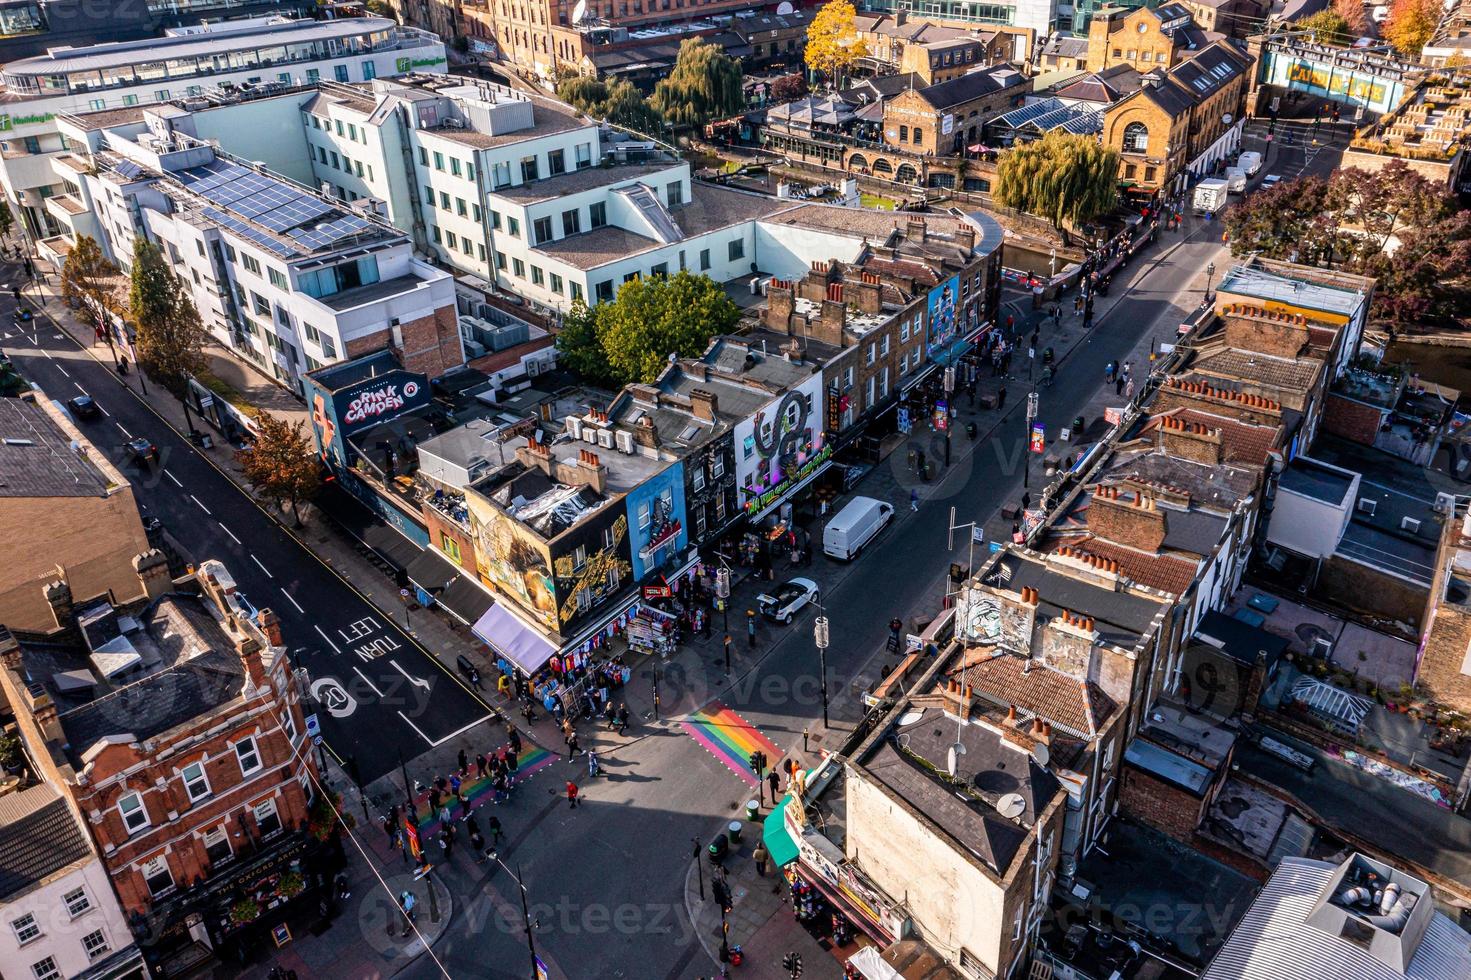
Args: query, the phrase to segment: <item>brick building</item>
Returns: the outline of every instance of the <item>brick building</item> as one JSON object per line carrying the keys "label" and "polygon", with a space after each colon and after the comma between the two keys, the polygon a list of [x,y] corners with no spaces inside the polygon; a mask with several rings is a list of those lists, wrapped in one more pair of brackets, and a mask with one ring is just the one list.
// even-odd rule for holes
{"label": "brick building", "polygon": [[1030,84],[1026,77],[1008,66],[974,71],[931,86],[900,92],[883,105],[883,141],[886,145],[918,155],[929,156],[955,154],[978,139],[983,125],[989,119],[1021,104]]}
{"label": "brick building", "polygon": [[111,595],[119,601],[134,600],[143,594],[132,559],[150,549],[131,484],[50,399],[30,394],[0,402],[0,540],[45,542],[45,547],[13,547],[0,567],[0,622],[13,629],[46,632],[56,627],[43,591],[49,582],[63,581],[75,596]]}
{"label": "brick building", "polygon": [[[296,688],[277,618],[267,609],[252,618],[225,566],[211,559],[190,577],[171,581],[162,563],[147,564],[140,573],[149,596],[146,605],[120,608],[103,601],[74,606],[64,586],[46,593],[67,633],[42,644],[8,633],[0,641],[0,685],[13,708],[27,753],[46,780],[62,792],[93,838],[131,924],[155,964],[199,940],[215,947],[234,941],[241,928],[257,933],[280,914],[280,906],[325,879],[317,846],[305,831],[317,776]],[[261,919],[242,928],[237,909],[263,893],[271,897],[253,908]]]}
{"label": "brick building", "polygon": [[1142,73],[1156,69],[1169,70],[1192,56],[1207,43],[1204,33],[1195,23],[1190,9],[1177,1],[1155,7],[1105,7],[1095,12],[1089,25],[1087,67],[1091,71],[1099,71],[1121,64],[1128,64]]}
{"label": "brick building", "polygon": [[1471,576],[1465,569],[1471,566],[1471,512],[1446,521],[1442,531],[1421,641],[1423,649],[1416,678],[1438,704],[1457,712],[1471,712]]}

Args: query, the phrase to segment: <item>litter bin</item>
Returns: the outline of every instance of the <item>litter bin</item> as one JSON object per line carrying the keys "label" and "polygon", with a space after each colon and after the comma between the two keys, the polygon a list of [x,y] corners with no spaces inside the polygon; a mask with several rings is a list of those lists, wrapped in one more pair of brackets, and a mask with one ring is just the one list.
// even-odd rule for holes
{"label": "litter bin", "polygon": [[730,845],[737,845],[740,841],[742,829],[742,825],[740,821],[731,821],[728,826],[727,833]]}
{"label": "litter bin", "polygon": [[1084,416],[1081,415],[1074,417],[1072,427],[1076,438],[1080,438],[1084,429]]}
{"label": "litter bin", "polygon": [[750,800],[745,804],[746,817],[748,821],[755,822],[759,819],[760,802],[756,800]]}

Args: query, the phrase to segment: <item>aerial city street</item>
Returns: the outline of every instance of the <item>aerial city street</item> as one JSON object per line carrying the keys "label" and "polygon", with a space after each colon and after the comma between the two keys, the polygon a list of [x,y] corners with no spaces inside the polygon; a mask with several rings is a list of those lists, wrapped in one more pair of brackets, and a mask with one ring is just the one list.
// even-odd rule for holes
{"label": "aerial city street", "polygon": [[491,2],[81,4],[38,0],[0,19],[0,846],[0,973],[37,980],[211,977],[997,980],[1469,980],[1471,962],[1471,410],[1461,412],[1471,334],[1471,4],[1460,0],[1048,4]]}

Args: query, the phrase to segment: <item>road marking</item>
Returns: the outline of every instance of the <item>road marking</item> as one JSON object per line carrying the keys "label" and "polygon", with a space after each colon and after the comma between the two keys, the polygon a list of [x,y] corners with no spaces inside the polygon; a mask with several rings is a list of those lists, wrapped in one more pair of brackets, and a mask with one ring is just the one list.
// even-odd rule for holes
{"label": "road marking", "polygon": [[65,369],[58,366],[57,370],[61,372],[64,376],[70,379],[69,373],[65,371]]}
{"label": "road marking", "polygon": [[226,526],[221,522],[216,521],[220,527],[234,540],[237,545],[241,545],[242,543],[238,537]]}
{"label": "road marking", "polygon": [[257,565],[269,578],[273,579],[274,577],[270,571],[252,554],[251,558]]}
{"label": "road marking", "polygon": [[438,744],[426,735],[401,711],[396,711],[400,718],[407,724],[422,738],[433,748]]}
{"label": "road marking", "polygon": [[425,681],[411,675],[399,665],[395,662],[390,660],[390,664],[412,684],[423,689],[427,692],[431,690],[430,685]]}
{"label": "road marking", "polygon": [[331,647],[336,653],[341,654],[341,650],[320,627],[314,624],[314,628]]}
{"label": "road marking", "polygon": [[74,382],[74,385],[77,389],[80,392],[84,395],[88,394],[86,390],[78,383]]}
{"label": "road marking", "polygon": [[51,353],[46,349],[42,348],[41,353],[49,359],[54,359]]}
{"label": "road marking", "polygon": [[[481,724],[490,719],[491,715],[485,715],[480,718],[472,722],[432,743],[436,747],[445,743]],[[518,778],[524,778],[523,772],[518,769]]]}
{"label": "road marking", "polygon": [[183,484],[169,471],[166,468],[163,472],[178,487],[182,488]]}
{"label": "road marking", "polygon": [[286,597],[297,610],[300,613],[304,614],[304,610],[289,592],[285,591],[284,587],[280,589]]}
{"label": "road marking", "polygon": [[194,495],[190,494],[190,498],[208,515],[212,515],[208,508]]}
{"label": "road marking", "polygon": [[384,696],[370,680],[366,675],[361,672],[358,668],[354,666],[353,670],[373,692],[373,693],[378,696],[381,700]]}
{"label": "road marking", "polygon": [[105,417],[110,417],[110,413],[107,412],[106,409],[94,400],[94,404],[102,414]]}
{"label": "road marking", "polygon": [[119,429],[127,438],[132,439],[133,437],[131,433],[119,422],[115,422],[115,424]]}

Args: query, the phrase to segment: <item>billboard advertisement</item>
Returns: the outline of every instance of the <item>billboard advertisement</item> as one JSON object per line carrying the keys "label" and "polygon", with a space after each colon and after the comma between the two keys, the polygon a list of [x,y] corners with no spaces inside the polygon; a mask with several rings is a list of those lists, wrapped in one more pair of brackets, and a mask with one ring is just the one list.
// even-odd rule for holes
{"label": "billboard advertisement", "polygon": [[957,274],[943,281],[930,290],[927,301],[927,322],[928,326],[927,355],[932,360],[952,345],[958,337],[958,329],[960,322],[960,278]]}

